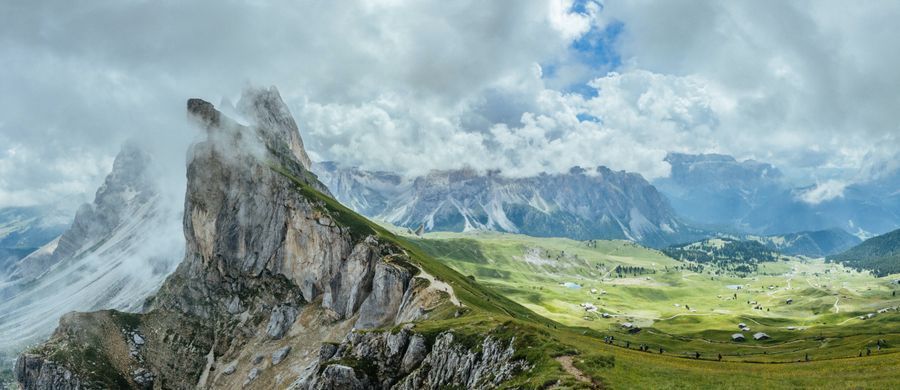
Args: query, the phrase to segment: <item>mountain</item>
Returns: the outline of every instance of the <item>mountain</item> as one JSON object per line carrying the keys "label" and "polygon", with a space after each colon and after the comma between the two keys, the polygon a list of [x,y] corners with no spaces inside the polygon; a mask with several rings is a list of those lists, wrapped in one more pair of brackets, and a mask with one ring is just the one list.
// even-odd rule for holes
{"label": "mountain", "polygon": [[339,204],[307,168],[298,132],[275,88],[246,90],[239,106],[252,123],[238,124],[201,99],[188,100],[188,112],[206,132],[206,139],[192,146],[189,156],[183,225],[186,242],[183,260],[139,314],[106,311],[67,314],[49,341],[21,355],[16,364],[16,379],[23,388],[250,388],[347,389],[492,388],[515,377],[534,388],[547,380],[540,368],[553,364],[549,353],[519,354],[525,339],[538,348],[549,324],[526,309],[478,285],[427,256],[413,246]]}
{"label": "mountain", "polygon": [[654,185],[670,200],[675,211],[690,222],[712,230],[739,232],[760,235],[777,235],[794,232],[826,230],[837,227],[861,236],[868,236],[900,227],[900,173],[868,182],[850,185],[844,188],[842,195],[829,199],[805,199],[814,187],[797,188],[788,183],[777,168],[769,164],[752,160],[738,161],[730,156],[714,154],[695,155],[671,153],[665,159],[671,166],[671,176],[653,181]]}
{"label": "mountain", "polygon": [[682,241],[699,234],[679,220],[665,198],[651,185],[638,174],[616,171],[601,166],[595,169],[572,168],[569,172],[521,178],[506,177],[495,171],[482,174],[469,169],[433,172],[427,175],[410,179],[386,172],[371,172],[353,168],[343,168],[333,162],[314,164],[314,169],[341,202],[370,217],[412,229],[422,226],[428,231],[457,231],[484,230],[519,233],[535,236],[561,236],[580,240],[595,239],[627,239],[653,246]]}
{"label": "mountain", "polygon": [[58,237],[68,226],[71,217],[67,212],[51,206],[36,206],[32,207],[10,207],[0,209],[0,280],[4,277],[7,269],[11,264]]}
{"label": "mountain", "polygon": [[149,172],[151,157],[135,146],[125,146],[115,159],[112,170],[96,193],[94,201],[80,207],[69,227],[56,239],[11,265],[8,277],[0,282],[0,357],[18,353],[25,346],[45,338],[51,334],[61,316],[69,312],[112,308],[125,311],[140,311],[144,299],[158,289],[165,277],[172,272],[183,252],[183,237],[179,229],[180,211],[166,207],[155,182]]}
{"label": "mountain", "polygon": [[900,229],[878,236],[871,238],[852,248],[840,254],[827,257],[829,261],[841,263],[847,266],[860,270],[871,270],[876,276],[885,276],[900,273]]}
{"label": "mountain", "polygon": [[811,257],[822,257],[840,253],[860,243],[862,240],[856,236],[846,232],[842,229],[835,228],[826,230],[792,233],[780,235],[760,236],[746,236],[746,239],[757,241],[776,251],[788,255],[801,255]]}

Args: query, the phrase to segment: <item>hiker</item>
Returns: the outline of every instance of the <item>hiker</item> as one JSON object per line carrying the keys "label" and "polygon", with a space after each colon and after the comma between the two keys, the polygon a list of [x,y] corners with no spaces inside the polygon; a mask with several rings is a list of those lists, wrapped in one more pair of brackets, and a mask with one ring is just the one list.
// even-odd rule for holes
{"label": "hiker", "polygon": [[659,350],[659,354],[663,354],[664,350],[663,352],[663,348],[660,347]]}
{"label": "hiker", "polygon": [[720,352],[718,355],[718,361],[722,361],[722,356]]}
{"label": "hiker", "polygon": [[809,362],[810,360],[809,355],[807,352],[805,356],[805,361]]}
{"label": "hiker", "polygon": [[696,359],[700,359],[701,354],[699,352],[695,352],[695,357]]}

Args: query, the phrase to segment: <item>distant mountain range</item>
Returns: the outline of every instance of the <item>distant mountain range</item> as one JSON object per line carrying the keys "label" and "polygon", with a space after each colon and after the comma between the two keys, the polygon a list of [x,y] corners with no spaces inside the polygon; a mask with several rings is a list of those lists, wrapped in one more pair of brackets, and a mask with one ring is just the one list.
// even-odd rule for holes
{"label": "distant mountain range", "polygon": [[834,229],[805,232],[791,233],[780,235],[761,236],[747,235],[744,239],[756,241],[783,254],[790,255],[802,255],[812,257],[822,257],[840,253],[860,243],[861,239],[841,229]]}
{"label": "distant mountain range", "polygon": [[68,226],[71,221],[71,215],[55,207],[9,207],[0,209],[0,276],[13,263],[40,247],[58,237]]}
{"label": "distant mountain range", "polygon": [[842,253],[828,257],[828,261],[838,262],[850,267],[860,270],[871,270],[876,276],[885,276],[900,273],[900,229],[882,235],[871,238],[852,248]]}
{"label": "distant mountain range", "polygon": [[738,161],[730,156],[714,154],[693,155],[672,153],[665,158],[672,168],[670,177],[655,180],[654,185],[670,199],[677,213],[693,223],[711,230],[727,230],[766,235],[840,228],[861,237],[867,237],[900,227],[900,175],[896,174],[873,181],[845,187],[841,196],[814,202],[803,201],[803,196],[813,188],[798,188],[790,185],[779,170],[770,164],[750,160]]}
{"label": "distant mountain range", "polygon": [[423,227],[427,231],[453,231],[490,230],[540,236],[559,236],[582,240],[591,239],[628,239],[650,246],[662,246],[699,237],[702,233],[685,225],[676,215],[666,199],[649,183],[638,174],[611,170],[605,167],[586,169],[576,167],[563,174],[546,174],[522,178],[508,178],[497,172],[478,173],[472,170],[441,171],[409,179],[387,172],[373,172],[352,168],[342,168],[333,162],[314,164],[313,169],[340,202],[367,216],[412,229]]}

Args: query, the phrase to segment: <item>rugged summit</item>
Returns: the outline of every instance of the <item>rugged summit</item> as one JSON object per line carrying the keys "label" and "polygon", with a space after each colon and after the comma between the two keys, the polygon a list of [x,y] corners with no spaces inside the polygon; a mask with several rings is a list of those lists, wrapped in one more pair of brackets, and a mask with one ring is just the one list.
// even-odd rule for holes
{"label": "rugged summit", "polygon": [[127,311],[140,310],[144,299],[155,292],[183,256],[183,235],[178,231],[180,212],[161,200],[159,188],[149,173],[152,157],[134,145],[125,145],[117,156],[111,172],[98,190],[92,203],[81,206],[69,228],[58,238],[16,263],[11,270],[11,276],[0,285],[0,355],[14,356],[25,346],[45,338],[51,334],[61,316],[73,310],[95,310],[109,308]]}
{"label": "rugged summit", "polygon": [[[354,333],[354,329],[389,328],[403,323],[459,316],[467,310],[456,297],[453,287],[424,271],[421,263],[395,238],[334,201],[320,182],[305,167],[299,135],[284,137],[297,129],[275,88],[247,90],[237,108],[253,122],[244,125],[225,116],[204,100],[192,99],[187,104],[192,117],[206,129],[207,139],[193,146],[189,153],[184,215],[185,258],[147,305],[145,314],[128,314],[111,311],[67,314],[49,342],[20,356],[15,373],[24,388],[128,387],[135,388],[286,388],[353,388],[391,387],[399,383],[410,383],[410,388],[483,387],[507,377],[527,363],[514,363],[509,339],[498,343],[496,353],[471,355],[466,366],[452,366],[460,375],[437,382],[429,372],[440,367],[423,364],[469,354],[468,348],[413,342],[414,327],[406,324],[407,341],[380,343],[374,340],[368,349],[360,350],[359,338],[376,337],[376,333]],[[382,364],[372,359],[385,359],[403,355],[404,370],[385,365],[383,370],[364,368]],[[475,380],[470,373],[477,368],[483,373]],[[322,345],[323,340],[343,343]]]}
{"label": "rugged summit", "polygon": [[602,166],[595,169],[572,168],[568,173],[519,178],[504,177],[500,172],[478,173],[472,170],[442,171],[411,179],[384,172],[369,172],[354,168],[342,168],[334,163],[321,163],[313,166],[340,201],[371,217],[413,229],[421,225],[431,231],[489,230],[520,233],[536,236],[562,236],[577,239],[627,239],[654,246],[683,241],[692,237],[692,231],[678,219],[665,198],[638,174],[614,171]]}
{"label": "rugged summit", "polygon": [[136,212],[150,204],[157,195],[157,190],[153,185],[147,173],[148,155],[133,144],[126,144],[115,159],[112,170],[96,193],[93,203],[85,203],[78,210],[71,225],[59,238],[17,263],[9,278],[31,280],[43,273],[62,260],[75,257],[99,243],[109,238],[110,234]]}

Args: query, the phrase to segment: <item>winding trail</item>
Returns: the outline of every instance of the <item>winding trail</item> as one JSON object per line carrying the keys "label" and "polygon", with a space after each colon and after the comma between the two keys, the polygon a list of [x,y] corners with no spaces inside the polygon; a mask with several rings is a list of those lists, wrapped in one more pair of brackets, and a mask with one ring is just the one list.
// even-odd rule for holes
{"label": "winding trail", "polygon": [[836,302],[835,300],[834,307],[835,313],[839,313],[839,308],[838,304],[840,299],[839,295],[837,298],[836,296]]}
{"label": "winding trail", "polygon": [[580,370],[573,365],[573,356],[560,356],[555,358],[562,366],[565,371],[569,374],[576,378],[578,381],[586,383],[592,383],[591,379]]}

